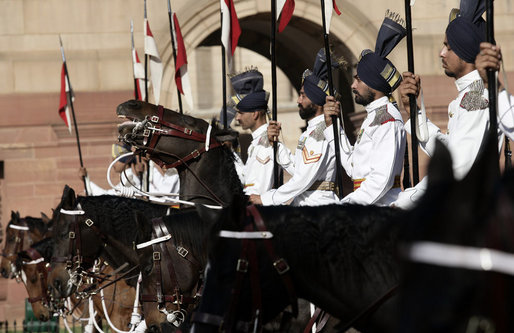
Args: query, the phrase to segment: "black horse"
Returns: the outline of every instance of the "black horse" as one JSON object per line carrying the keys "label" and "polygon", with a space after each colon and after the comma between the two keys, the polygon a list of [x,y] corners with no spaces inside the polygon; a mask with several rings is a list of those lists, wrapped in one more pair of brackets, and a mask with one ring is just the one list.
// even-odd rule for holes
{"label": "black horse", "polygon": [[[92,267],[95,259],[101,257],[117,270],[123,265],[128,264],[124,272],[139,264],[134,249],[134,244],[136,237],[134,230],[136,225],[135,212],[140,211],[147,216],[154,217],[165,215],[168,207],[139,200],[112,196],[82,197],[76,198],[73,190],[66,186],[60,203],[54,213],[53,219],[55,232],[53,233],[54,245],[49,284],[52,288],[54,298],[65,298],[75,291],[82,272]],[[135,287],[135,279],[131,279],[128,283]],[[79,215],[73,215],[73,212],[84,212]],[[70,272],[75,281],[70,280]],[[137,270],[133,270],[137,277]]]}
{"label": "black horse", "polygon": [[162,166],[178,168],[180,180],[180,199],[201,203],[228,206],[234,195],[243,196],[243,189],[234,167],[232,151],[221,142],[236,139],[237,132],[224,131],[213,124],[209,135],[209,124],[204,120],[186,115],[158,106],[140,101],[130,100],[119,105],[116,112],[119,117],[135,120],[140,122],[126,125],[119,128],[121,134],[126,142],[149,154],[153,161]]}
{"label": "black horse", "polygon": [[514,332],[514,271],[502,269],[502,261],[506,260],[507,268],[514,267],[514,175],[512,169],[500,177],[495,135],[491,135],[486,142],[474,165],[466,177],[460,181],[455,180],[452,170],[452,160],[447,150],[441,145],[439,154],[433,158],[430,164],[427,194],[421,204],[406,217],[414,223],[407,223],[402,235],[404,260],[400,307],[401,321],[401,332]]}
{"label": "black horse", "polygon": [[[335,205],[316,207],[257,207],[267,228],[272,234],[272,246],[277,257],[271,259],[265,240],[250,240],[244,245],[244,240],[219,236],[221,230],[229,231],[253,231],[253,215],[247,213],[244,202],[235,202],[234,206],[224,211],[211,234],[211,246],[203,296],[194,318],[193,332],[246,331],[267,322],[293,301],[290,289],[294,289],[297,296],[308,300],[342,321],[362,331],[391,332],[396,331],[397,305],[396,298],[388,299],[398,283],[399,275],[398,265],[395,255],[398,231],[398,224],[393,223],[405,213],[392,208],[352,205],[343,206]],[[288,274],[292,282],[292,288],[282,281]],[[250,252],[255,251],[255,255],[242,253],[244,247]],[[252,264],[249,257],[256,257],[256,263]],[[217,214],[212,212],[203,212],[202,214]],[[378,310],[372,309],[376,302]]]}

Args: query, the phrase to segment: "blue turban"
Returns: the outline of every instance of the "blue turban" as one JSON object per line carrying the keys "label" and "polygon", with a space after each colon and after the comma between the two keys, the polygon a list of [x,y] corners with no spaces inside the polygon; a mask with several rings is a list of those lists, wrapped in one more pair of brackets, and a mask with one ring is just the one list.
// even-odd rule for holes
{"label": "blue turban", "polygon": [[252,112],[260,110],[268,110],[268,105],[269,93],[263,90],[263,75],[255,68],[249,68],[243,72],[233,75],[230,79],[236,94],[230,98],[231,100],[231,106],[233,106],[240,112]]}
{"label": "blue turban", "polygon": [[481,16],[485,10],[485,4],[483,0],[461,0],[460,9],[457,16],[454,9],[450,15],[450,21],[446,30],[446,35],[448,43],[457,56],[468,63],[474,63],[476,57],[480,51],[480,43],[485,41],[485,22]]}
{"label": "blue turban", "polygon": [[391,61],[386,58],[387,56],[394,48],[406,35],[406,30],[403,26],[404,22],[399,15],[388,10],[379,31],[377,38],[374,52],[369,49],[362,51],[360,60],[357,66],[357,74],[360,79],[370,87],[383,93],[389,95],[397,88],[402,80],[401,75]]}
{"label": "blue turban", "polygon": [[[326,101],[326,97],[329,93],[328,76],[328,70],[326,62],[325,49],[320,49],[317,54],[312,71],[308,69],[304,71],[302,78],[302,83],[306,96],[315,104],[322,107]],[[343,58],[339,58],[332,61],[332,68],[338,68],[345,65],[345,62]],[[337,92],[334,92],[337,99]]]}

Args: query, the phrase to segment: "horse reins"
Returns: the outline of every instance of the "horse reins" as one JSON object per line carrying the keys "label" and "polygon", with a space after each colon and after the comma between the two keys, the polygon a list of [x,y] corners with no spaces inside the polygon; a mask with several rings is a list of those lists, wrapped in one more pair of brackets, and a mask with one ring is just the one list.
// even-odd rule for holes
{"label": "horse reins", "polygon": [[[276,255],[271,240],[273,234],[267,230],[261,215],[255,206],[251,205],[246,208],[247,212],[247,216],[253,218],[253,223],[249,223],[244,227],[244,231],[237,231],[221,230],[219,236],[225,238],[242,239],[242,249],[236,265],[236,280],[232,289],[231,298],[229,306],[229,310],[224,317],[214,314],[201,312],[197,311],[193,313],[193,321],[196,322],[211,325],[218,326],[220,331],[224,331],[231,332],[234,328],[237,330],[249,331],[249,329],[256,330],[262,326],[259,316],[262,309],[261,296],[261,291],[258,272],[258,260],[255,241],[262,241],[265,248],[277,272],[282,279],[287,293],[289,297],[289,302],[292,307],[293,315],[297,316],[298,310],[297,298],[294,289],[291,277],[288,273],[290,269],[286,261],[282,258]],[[244,279],[248,272],[252,291],[252,310],[254,317],[251,322],[235,321],[234,317],[238,305]]]}
{"label": "horse reins", "polygon": [[[197,304],[200,295],[199,293],[201,286],[201,278],[197,284],[195,296],[187,296],[182,293],[177,277],[173,261],[170,260],[165,266],[174,291],[172,295],[165,293],[162,275],[162,265],[164,265],[163,259],[166,258],[172,259],[167,244],[171,244],[179,255],[190,263],[201,276],[202,271],[202,267],[198,261],[192,256],[188,250],[181,246],[177,246],[173,240],[173,236],[169,232],[162,218],[160,217],[152,220],[153,228],[152,234],[153,240],[136,245],[138,250],[152,245],[153,252],[152,256],[153,260],[153,269],[157,277],[155,283],[156,291],[156,295],[141,294],[141,302],[156,302],[159,310],[169,316],[166,307],[166,303],[173,303],[177,308],[172,313],[176,319],[179,312],[181,317],[179,321],[182,322],[185,318],[184,313],[188,306]],[[175,320],[168,320],[172,322]],[[185,305],[185,308],[181,307]]]}

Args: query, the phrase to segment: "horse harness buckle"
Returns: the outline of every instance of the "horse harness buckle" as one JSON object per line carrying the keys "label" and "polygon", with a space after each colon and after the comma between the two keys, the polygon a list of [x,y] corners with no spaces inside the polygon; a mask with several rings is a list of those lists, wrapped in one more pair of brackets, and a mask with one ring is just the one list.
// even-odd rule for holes
{"label": "horse harness buckle", "polygon": [[69,233],[69,239],[75,239],[76,235],[75,236],[75,232],[71,231]]}
{"label": "horse harness buckle", "polygon": [[90,227],[95,223],[90,219],[89,218],[85,220],[85,224],[89,227]]}
{"label": "horse harness buckle", "polygon": [[279,274],[280,275],[284,274],[290,270],[290,268],[286,261],[282,258],[281,258],[272,263],[274,264],[273,265]]}
{"label": "horse harness buckle", "polygon": [[143,132],[143,137],[147,138],[149,137],[151,132],[150,131],[149,129],[145,129]]}
{"label": "horse harness buckle", "polygon": [[161,259],[161,257],[160,252],[156,251],[154,252],[153,253],[153,260],[156,261],[160,261]]}
{"label": "horse harness buckle", "polygon": [[201,154],[196,148],[191,154],[192,157],[195,158],[199,157]]}
{"label": "horse harness buckle", "polygon": [[188,255],[189,251],[183,247],[179,246],[178,248],[177,246],[177,250],[178,254],[184,258]]}
{"label": "horse harness buckle", "polygon": [[248,260],[242,259],[238,259],[237,265],[236,268],[237,271],[243,273],[247,273],[249,265],[249,264]]}
{"label": "horse harness buckle", "polygon": [[188,135],[192,135],[193,130],[192,129],[184,128],[183,133],[184,131],[184,134]]}
{"label": "horse harness buckle", "polygon": [[159,117],[154,115],[155,116],[151,116],[150,119],[151,122],[158,123],[159,121]]}

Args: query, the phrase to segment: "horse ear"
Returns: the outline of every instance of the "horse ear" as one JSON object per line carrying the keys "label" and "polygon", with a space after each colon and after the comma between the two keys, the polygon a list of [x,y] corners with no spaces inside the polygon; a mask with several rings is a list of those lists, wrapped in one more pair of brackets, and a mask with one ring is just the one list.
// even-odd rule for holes
{"label": "horse ear", "polygon": [[17,216],[15,212],[13,211],[11,211],[11,220],[13,220],[13,221],[17,219]]}
{"label": "horse ear", "polygon": [[41,212],[41,217],[44,224],[48,224],[50,221],[50,219],[45,213]]}
{"label": "horse ear", "polygon": [[441,141],[437,140],[436,145],[434,156],[430,160],[428,171],[428,184],[427,188],[432,188],[437,185],[450,183],[455,180],[453,172],[452,159],[450,153],[448,149]]}
{"label": "horse ear", "polygon": [[134,212],[137,229],[136,238],[136,242],[139,243],[144,242],[150,239],[151,237],[152,231],[152,227],[150,222],[146,217],[143,212],[139,211]]}
{"label": "horse ear", "polygon": [[65,209],[71,209],[75,208],[76,204],[76,200],[75,193],[73,189],[67,185],[65,185],[63,192],[63,194],[61,200],[62,205],[61,207]]}

